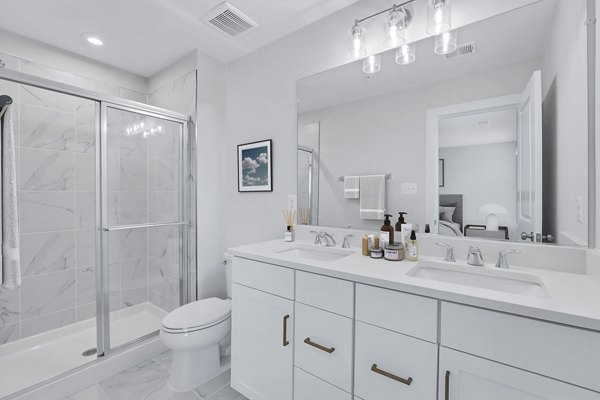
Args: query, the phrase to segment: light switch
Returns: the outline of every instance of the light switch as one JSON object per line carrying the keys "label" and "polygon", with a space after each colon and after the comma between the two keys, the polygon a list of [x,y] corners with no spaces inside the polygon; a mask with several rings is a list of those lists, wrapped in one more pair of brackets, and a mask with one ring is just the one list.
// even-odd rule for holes
{"label": "light switch", "polygon": [[417,194],[418,192],[418,184],[416,183],[402,183],[402,194]]}

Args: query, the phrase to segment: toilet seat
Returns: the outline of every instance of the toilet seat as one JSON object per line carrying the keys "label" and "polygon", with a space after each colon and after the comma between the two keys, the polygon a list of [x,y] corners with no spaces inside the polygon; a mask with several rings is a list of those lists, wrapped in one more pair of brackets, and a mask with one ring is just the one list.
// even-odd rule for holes
{"label": "toilet seat", "polygon": [[206,329],[216,325],[228,319],[231,314],[231,303],[230,299],[224,300],[217,298],[210,298],[193,302],[178,308],[167,315],[162,322],[162,330],[169,333],[187,333]]}

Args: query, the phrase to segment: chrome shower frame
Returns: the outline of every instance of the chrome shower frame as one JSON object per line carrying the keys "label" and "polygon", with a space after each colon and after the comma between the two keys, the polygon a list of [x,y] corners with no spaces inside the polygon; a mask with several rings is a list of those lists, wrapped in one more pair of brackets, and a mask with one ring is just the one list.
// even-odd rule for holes
{"label": "chrome shower frame", "polygon": [[[100,93],[6,69],[0,69],[0,80],[26,85],[93,101],[96,105],[95,159],[96,175],[96,266],[96,296],[97,358],[102,357],[158,335],[159,331],[150,334],[114,348],[110,348],[110,318],[108,268],[108,233],[115,230],[145,228],[160,226],[179,226],[181,243],[180,249],[179,300],[181,305],[196,300],[196,282],[191,278],[197,276],[196,265],[191,265],[190,260],[195,259],[189,254],[195,254],[197,247],[196,237],[193,227],[196,203],[195,186],[195,159],[196,127],[190,116],[153,106]],[[107,211],[107,165],[106,142],[108,126],[107,113],[108,108],[126,111],[175,122],[181,125],[181,150],[180,164],[181,180],[180,184],[181,194],[179,220],[167,223],[112,226],[108,226]]]}

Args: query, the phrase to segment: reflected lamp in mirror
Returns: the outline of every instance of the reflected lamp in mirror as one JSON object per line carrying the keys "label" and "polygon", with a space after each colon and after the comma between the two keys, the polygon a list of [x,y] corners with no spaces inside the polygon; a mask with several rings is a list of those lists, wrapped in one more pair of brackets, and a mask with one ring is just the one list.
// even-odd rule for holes
{"label": "reflected lamp in mirror", "polygon": [[358,24],[358,21],[356,21],[354,26],[351,28],[350,32],[352,39],[351,48],[350,52],[352,57],[356,59],[359,59],[363,57],[367,54],[366,47],[366,33],[365,29]]}
{"label": "reflected lamp in mirror", "polygon": [[457,31],[455,30],[444,33],[440,35],[435,38],[434,52],[439,55],[446,55],[454,52],[457,48],[458,39]]}
{"label": "reflected lamp in mirror", "polygon": [[478,211],[481,214],[487,214],[486,223],[486,230],[491,231],[498,231],[499,226],[499,222],[498,215],[507,214],[508,212],[506,208],[499,204],[495,203],[486,203],[479,208]]}
{"label": "reflected lamp in mirror", "polygon": [[405,44],[399,47],[396,51],[396,63],[400,65],[407,65],[411,64],[415,61],[416,57],[416,48],[415,43],[408,43],[410,44]]}
{"label": "reflected lamp in mirror", "polygon": [[386,22],[386,39],[383,45],[388,48],[396,48],[405,44],[405,23],[407,15],[403,8],[399,10],[395,4],[392,9],[388,14]]}
{"label": "reflected lamp in mirror", "polygon": [[373,74],[379,72],[381,68],[381,54],[375,54],[369,56],[363,60],[363,72],[366,74]]}

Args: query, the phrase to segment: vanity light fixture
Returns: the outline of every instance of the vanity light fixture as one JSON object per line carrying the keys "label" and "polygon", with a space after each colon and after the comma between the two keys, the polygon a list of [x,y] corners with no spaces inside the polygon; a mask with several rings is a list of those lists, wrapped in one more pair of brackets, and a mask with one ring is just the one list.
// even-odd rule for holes
{"label": "vanity light fixture", "polygon": [[411,43],[407,44],[404,44],[396,50],[396,63],[400,65],[408,65],[413,63],[416,59],[416,47],[415,43]]}
{"label": "vanity light fixture", "polygon": [[428,0],[428,5],[427,10],[428,15],[426,32],[431,35],[440,35],[450,31],[451,27],[451,0]]}
{"label": "vanity light fixture", "polygon": [[381,54],[375,54],[369,56],[363,60],[363,72],[367,74],[373,74],[379,72],[381,68]]}
{"label": "vanity light fixture", "polygon": [[366,32],[364,28],[360,26],[358,20],[357,20],[351,30],[350,33],[352,37],[352,41],[351,54],[353,58],[358,59],[362,58],[367,54],[365,45],[366,41]]}
{"label": "vanity light fixture", "polygon": [[445,55],[453,53],[457,48],[457,30],[452,30],[454,31],[449,31],[440,35],[436,36],[435,40],[434,51],[437,54],[441,55]]}
{"label": "vanity light fixture", "polygon": [[384,46],[388,48],[396,48],[405,44],[405,27],[407,14],[403,8],[399,9],[394,5],[392,10],[388,14],[386,22],[386,39]]}

